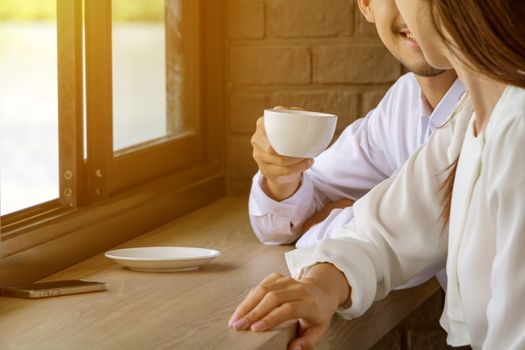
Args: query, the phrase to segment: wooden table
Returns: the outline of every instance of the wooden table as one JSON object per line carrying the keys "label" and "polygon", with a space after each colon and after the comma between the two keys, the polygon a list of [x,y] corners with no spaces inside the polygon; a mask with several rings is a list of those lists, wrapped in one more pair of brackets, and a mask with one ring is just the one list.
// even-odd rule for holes
{"label": "wooden table", "polygon": [[[287,274],[283,253],[293,247],[263,246],[253,235],[248,220],[246,198],[229,198],[222,199],[195,212],[128,242],[119,247],[150,246],[194,246],[218,249],[223,254],[198,270],[174,273],[154,273],[134,272],[120,267],[100,254],[49,277],[43,281],[80,278],[107,282],[108,291],[35,300],[0,297],[0,349],[244,349],[284,349],[295,334],[294,326],[264,333],[238,332],[228,329],[227,322],[234,309],[252,287],[268,274],[275,271]],[[394,293],[373,307],[367,314],[356,320],[346,322],[335,317],[329,334],[319,349],[365,349],[371,346],[415,308],[435,292],[438,287],[434,280],[415,289]]]}

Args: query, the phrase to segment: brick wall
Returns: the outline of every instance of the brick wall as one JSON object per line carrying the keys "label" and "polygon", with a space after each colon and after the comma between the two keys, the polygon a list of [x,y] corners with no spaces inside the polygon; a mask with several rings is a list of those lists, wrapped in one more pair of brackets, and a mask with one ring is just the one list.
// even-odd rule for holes
{"label": "brick wall", "polygon": [[227,0],[228,37],[227,42],[227,108],[228,124],[226,168],[228,192],[232,194],[248,193],[251,178],[258,168],[252,158],[250,138],[255,129],[255,122],[265,108],[271,108],[277,105],[298,106],[311,110],[338,114],[338,132],[376,105],[386,90],[401,74],[401,66],[382,45],[373,26],[364,21],[354,0]]}

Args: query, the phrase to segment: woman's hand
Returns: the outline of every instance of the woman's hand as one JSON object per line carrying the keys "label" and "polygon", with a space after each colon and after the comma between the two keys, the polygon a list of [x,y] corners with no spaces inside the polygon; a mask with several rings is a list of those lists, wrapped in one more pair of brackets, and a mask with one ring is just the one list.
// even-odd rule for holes
{"label": "woman's hand", "polygon": [[254,288],[237,308],[229,321],[229,326],[237,330],[267,331],[289,320],[299,320],[300,330],[298,338],[291,342],[289,349],[294,350],[299,349],[303,350],[312,349],[319,343],[329,327],[333,315],[339,305],[346,301],[349,294],[349,288],[343,274],[332,265],[324,263],[313,266],[303,278],[298,281],[280,274],[274,273],[265,278],[258,286]]}

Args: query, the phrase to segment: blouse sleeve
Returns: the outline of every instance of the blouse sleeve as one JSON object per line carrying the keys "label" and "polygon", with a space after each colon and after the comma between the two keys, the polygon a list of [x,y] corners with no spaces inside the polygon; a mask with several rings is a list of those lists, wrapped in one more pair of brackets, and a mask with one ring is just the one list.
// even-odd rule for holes
{"label": "blouse sleeve", "polygon": [[439,198],[440,187],[447,174],[446,170],[459,153],[468,119],[460,116],[449,121],[447,125],[433,134],[428,143],[412,155],[396,177],[387,179],[354,204],[355,221],[344,228],[337,239],[327,240],[316,246],[299,249],[286,253],[287,263],[293,277],[300,279],[306,268],[317,263],[328,262],[334,265],[344,273],[351,288],[351,304],[349,308],[338,310],[342,317],[353,318],[361,315],[370,307],[373,302],[386,296],[394,287],[405,283],[419,272],[429,266],[446,260],[448,233],[443,231],[443,224],[440,218],[442,210],[442,202]]}
{"label": "blouse sleeve", "polygon": [[498,133],[493,135],[495,146],[491,149],[487,160],[490,164],[488,181],[488,201],[496,228],[496,254],[493,262],[491,276],[491,297],[486,312],[488,323],[487,335],[482,349],[525,349],[525,343],[525,169],[525,158],[523,154],[525,147],[525,117],[523,116],[508,123]]}

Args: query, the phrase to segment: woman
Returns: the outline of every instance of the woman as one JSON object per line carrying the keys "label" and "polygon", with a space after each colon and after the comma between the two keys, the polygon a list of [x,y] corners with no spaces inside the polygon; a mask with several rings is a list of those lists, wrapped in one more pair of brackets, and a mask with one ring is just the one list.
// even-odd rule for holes
{"label": "woman", "polygon": [[[470,344],[474,349],[525,349],[525,156],[525,33],[525,3],[521,0],[396,0],[399,9],[430,63],[438,68],[454,68],[469,92],[448,125],[435,133],[426,145],[411,157],[398,176],[380,184],[354,205],[356,221],[342,231],[338,239],[325,241],[314,247],[298,249],[286,255],[291,273],[297,280],[275,274],[269,276],[247,296],[231,317],[230,326],[238,330],[264,331],[287,320],[300,319],[301,335],[290,344],[290,349],[309,349],[319,342],[329,325],[331,317],[336,310],[344,317],[356,317],[365,312],[375,299],[379,299],[426,267],[446,258],[448,279],[447,296],[441,323],[448,333],[447,341],[454,346]],[[433,198],[441,191],[444,201],[438,204]],[[441,229],[448,226],[448,234]]]}

